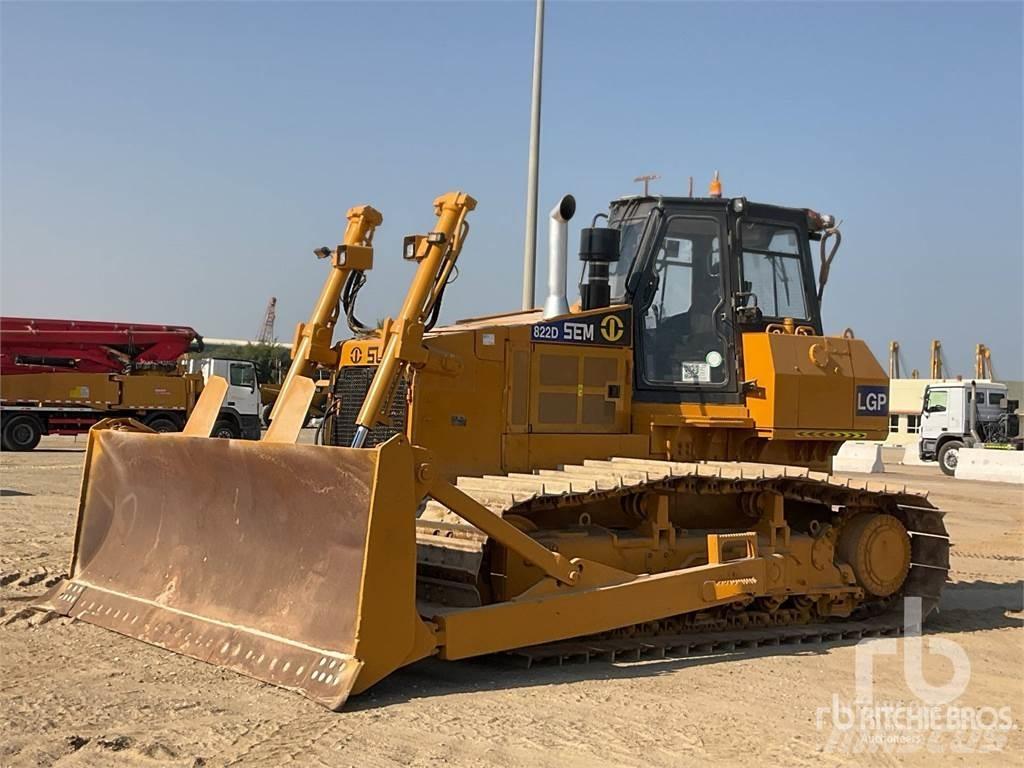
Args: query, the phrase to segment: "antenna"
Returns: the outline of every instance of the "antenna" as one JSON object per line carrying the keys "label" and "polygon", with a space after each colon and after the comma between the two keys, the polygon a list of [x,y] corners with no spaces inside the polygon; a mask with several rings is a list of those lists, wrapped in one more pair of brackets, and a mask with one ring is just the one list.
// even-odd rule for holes
{"label": "antenna", "polygon": [[257,343],[264,344],[268,344],[273,343],[275,339],[274,330],[276,315],[276,306],[277,298],[272,296],[270,298],[266,308],[261,328],[257,336]]}
{"label": "antenna", "polygon": [[649,190],[649,182],[652,181],[661,179],[661,176],[657,174],[649,174],[645,175],[641,175],[635,178],[633,182],[643,183],[643,193],[645,197],[648,196]]}

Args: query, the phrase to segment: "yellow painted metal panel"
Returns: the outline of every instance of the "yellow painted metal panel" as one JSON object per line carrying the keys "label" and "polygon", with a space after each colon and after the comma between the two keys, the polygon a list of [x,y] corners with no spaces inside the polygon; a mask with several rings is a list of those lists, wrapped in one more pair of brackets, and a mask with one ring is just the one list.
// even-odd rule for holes
{"label": "yellow painted metal panel", "polygon": [[120,382],[122,393],[121,407],[129,409],[180,409],[185,407],[187,399],[187,385],[185,377],[175,376],[136,375],[117,377]]}
{"label": "yellow painted metal panel", "polygon": [[462,362],[462,369],[458,376],[428,369],[418,369],[413,373],[411,388],[413,399],[409,414],[409,435],[414,444],[428,446],[436,451],[442,460],[439,469],[447,477],[480,472],[502,466],[502,435],[506,430],[506,365],[504,358],[505,345],[500,346],[502,360],[479,359],[475,354],[476,342],[474,333],[459,334],[446,334],[429,340],[433,349],[456,356]]}
{"label": "yellow painted metal panel", "polygon": [[94,373],[60,372],[6,376],[0,383],[0,394],[5,403],[22,402],[38,403],[45,406],[91,407],[103,410],[117,408],[136,410],[186,410],[190,405],[190,394],[202,378],[193,374],[183,376],[141,373],[136,375],[117,375]]}
{"label": "yellow painted metal panel", "polygon": [[629,361],[631,349],[545,344],[535,344],[531,369],[531,408],[530,429],[532,433],[623,433],[629,431],[630,371]]}

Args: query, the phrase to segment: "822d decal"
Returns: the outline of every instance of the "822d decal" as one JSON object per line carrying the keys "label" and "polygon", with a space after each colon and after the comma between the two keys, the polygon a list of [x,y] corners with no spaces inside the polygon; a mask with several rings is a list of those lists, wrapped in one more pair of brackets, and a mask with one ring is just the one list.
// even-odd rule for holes
{"label": "822d decal", "polygon": [[630,343],[632,335],[631,312],[628,308],[597,315],[579,316],[538,323],[532,326],[531,339],[536,342],[613,346],[626,346]]}

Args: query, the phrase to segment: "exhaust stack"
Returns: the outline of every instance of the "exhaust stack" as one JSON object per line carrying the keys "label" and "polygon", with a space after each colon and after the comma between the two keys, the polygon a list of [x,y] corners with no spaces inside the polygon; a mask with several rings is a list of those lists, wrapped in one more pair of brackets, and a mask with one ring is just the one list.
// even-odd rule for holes
{"label": "exhaust stack", "polygon": [[571,194],[566,194],[550,212],[549,229],[549,260],[548,293],[544,306],[543,317],[547,319],[569,313],[566,291],[568,222],[574,215],[577,203]]}

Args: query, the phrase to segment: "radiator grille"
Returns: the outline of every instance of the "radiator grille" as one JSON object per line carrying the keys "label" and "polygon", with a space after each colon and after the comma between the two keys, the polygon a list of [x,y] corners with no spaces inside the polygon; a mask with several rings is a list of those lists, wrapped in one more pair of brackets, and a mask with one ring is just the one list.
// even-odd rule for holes
{"label": "radiator grille", "polygon": [[[337,446],[350,446],[356,430],[355,422],[377,368],[373,366],[346,366],[341,368],[335,381],[334,397],[341,402],[331,420],[330,433],[330,444]],[[406,394],[407,384],[404,378],[398,382],[390,413],[390,425],[373,427],[368,434],[365,447],[369,448],[385,441],[394,435],[405,431],[407,406]]]}

